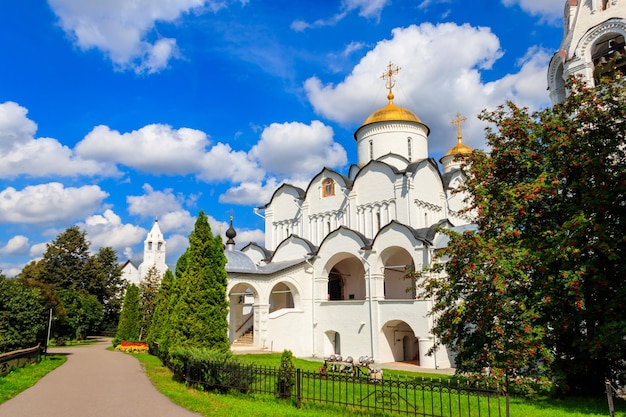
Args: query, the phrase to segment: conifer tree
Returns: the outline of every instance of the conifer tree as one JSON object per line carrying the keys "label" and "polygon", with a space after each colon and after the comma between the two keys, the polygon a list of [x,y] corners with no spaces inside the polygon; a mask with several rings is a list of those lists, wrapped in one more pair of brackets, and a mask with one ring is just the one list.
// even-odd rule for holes
{"label": "conifer tree", "polygon": [[174,284],[174,276],[170,270],[168,269],[165,273],[158,290],[157,296],[155,304],[154,313],[152,314],[151,323],[146,339],[147,343],[151,345],[159,341],[162,337],[162,331],[165,323],[166,323],[168,311],[167,310],[169,299],[171,295],[172,287]]}
{"label": "conifer tree", "polygon": [[129,284],[127,287],[116,335],[114,340],[114,344],[123,341],[139,341],[140,323],[140,291],[138,286],[134,284]]}
{"label": "conifer tree", "polygon": [[146,275],[140,284],[140,325],[139,340],[144,340],[148,334],[151,326],[152,320],[156,305],[158,292],[161,279],[160,273],[157,267],[153,264],[149,269]]}
{"label": "conifer tree", "polygon": [[182,272],[176,281],[177,300],[168,317],[166,344],[169,349],[176,347],[201,347],[221,351],[228,351],[230,346],[228,335],[228,324],[227,320],[228,304],[226,297],[227,276],[225,269],[226,260],[220,235],[214,237],[205,214],[202,210],[198,216],[194,230],[189,236],[189,247],[184,256],[186,261],[176,268]]}

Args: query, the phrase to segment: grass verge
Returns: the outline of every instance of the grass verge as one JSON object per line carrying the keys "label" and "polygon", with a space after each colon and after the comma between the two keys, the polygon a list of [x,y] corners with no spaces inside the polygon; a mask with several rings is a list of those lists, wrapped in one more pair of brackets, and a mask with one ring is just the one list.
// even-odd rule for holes
{"label": "grass verge", "polygon": [[64,356],[57,356],[53,355],[43,357],[41,361],[35,364],[28,364],[21,368],[14,369],[3,377],[0,377],[0,403],[3,403],[29,388],[47,374],[61,365],[68,359]]}
{"label": "grass verge", "polygon": [[[241,395],[224,395],[196,390],[174,380],[171,371],[162,365],[158,358],[147,354],[135,354],[134,356],[141,362],[149,378],[158,390],[180,406],[206,416],[226,417],[287,416],[310,417],[348,415],[358,416],[371,414],[339,408],[326,407],[304,404],[301,409],[296,409],[292,402],[270,398],[258,398]],[[606,397],[600,398],[571,398],[565,399],[539,398],[531,400],[520,398],[511,398],[510,416],[531,417],[604,417],[608,415],[608,407]],[[280,354],[268,354],[268,355],[255,355],[249,360],[266,365],[274,365],[274,355],[280,360]],[[320,363],[296,359],[296,366],[307,369],[317,369]],[[626,401],[616,399],[616,416],[626,416]],[[417,375],[412,373],[398,372],[402,374]],[[423,377],[429,374],[416,374]]]}

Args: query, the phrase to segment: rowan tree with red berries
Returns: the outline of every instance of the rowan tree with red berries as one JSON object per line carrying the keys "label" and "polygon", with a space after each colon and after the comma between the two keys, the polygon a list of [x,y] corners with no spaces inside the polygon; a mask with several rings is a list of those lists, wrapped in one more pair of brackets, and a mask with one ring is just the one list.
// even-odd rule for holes
{"label": "rowan tree with red berries", "polygon": [[563,102],[541,111],[532,113],[509,102],[492,112],[484,111],[479,117],[492,125],[487,131],[488,152],[476,151],[466,157],[464,167],[468,179],[460,190],[469,196],[468,212],[475,216],[476,230],[463,233],[441,230],[450,236],[449,244],[436,254],[437,265],[435,273],[419,274],[423,296],[434,299],[432,313],[436,320],[433,332],[441,343],[456,351],[457,372],[498,372],[512,378],[524,377],[541,378],[551,381],[563,392],[590,394],[604,390],[604,377],[614,380],[626,374],[626,171],[626,99],[623,80],[617,74],[613,80],[604,79],[594,88],[575,77],[568,81],[569,96]]}

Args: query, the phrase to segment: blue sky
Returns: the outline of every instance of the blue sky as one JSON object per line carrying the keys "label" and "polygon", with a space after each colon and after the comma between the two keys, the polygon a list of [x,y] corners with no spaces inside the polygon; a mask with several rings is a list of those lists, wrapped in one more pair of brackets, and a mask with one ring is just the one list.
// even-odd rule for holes
{"label": "blue sky", "polygon": [[464,143],[484,149],[484,126],[475,117],[482,109],[494,107],[509,99],[534,109],[549,105],[546,77],[547,63],[561,42],[564,0],[346,0],[342,1],[244,0],[24,0],[0,2],[0,48],[3,57],[0,67],[0,269],[8,276],[15,276],[28,261],[41,257],[46,245],[69,226],[78,225],[85,231],[94,251],[103,246],[113,246],[121,261],[141,259],[143,241],[156,215],[168,243],[168,263],[174,263],[184,249],[198,211],[205,210],[215,233],[224,232],[232,212],[240,246],[252,240],[263,244],[263,221],[252,209],[267,202],[276,187],[285,181],[305,188],[310,178],[326,166],[343,173],[357,159],[353,133],[370,113],[386,104],[386,89],[380,76],[390,61],[402,67],[394,91],[396,104],[413,110],[430,128],[429,151],[437,160],[456,143],[456,129],[449,123],[458,111],[469,120],[463,126]]}

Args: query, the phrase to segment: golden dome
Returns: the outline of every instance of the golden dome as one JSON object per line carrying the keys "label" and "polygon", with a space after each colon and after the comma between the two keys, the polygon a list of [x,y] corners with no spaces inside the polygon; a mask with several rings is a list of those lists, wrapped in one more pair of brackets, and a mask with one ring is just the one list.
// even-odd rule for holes
{"label": "golden dome", "polygon": [[451,125],[456,125],[457,129],[457,137],[458,143],[447,152],[441,159],[450,156],[456,156],[460,155],[469,154],[473,152],[472,148],[462,143],[461,124],[467,120],[465,117],[461,117],[460,113],[457,112],[456,119],[451,121]]}
{"label": "golden dome", "polygon": [[463,144],[460,139],[459,142],[447,152],[443,157],[460,155],[466,154],[469,154],[473,152],[472,148],[464,144]]}
{"label": "golden dome", "polygon": [[408,121],[423,124],[423,122],[412,112],[408,109],[396,106],[393,102],[393,94],[388,95],[389,101],[388,105],[372,113],[365,121],[362,126],[364,126],[372,123],[390,121]]}

